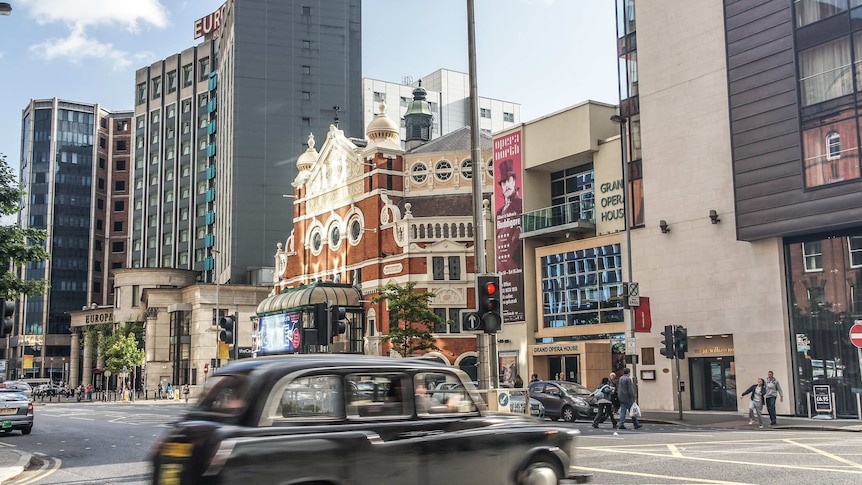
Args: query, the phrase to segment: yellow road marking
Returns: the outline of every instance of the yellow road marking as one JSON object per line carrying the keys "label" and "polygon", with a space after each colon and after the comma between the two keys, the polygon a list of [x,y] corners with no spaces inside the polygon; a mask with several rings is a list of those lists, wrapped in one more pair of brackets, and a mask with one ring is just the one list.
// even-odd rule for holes
{"label": "yellow road marking", "polygon": [[570,469],[576,469],[580,471],[586,471],[596,473],[608,473],[633,476],[653,478],[658,478],[672,480],[677,480],[687,482],[709,483],[716,484],[739,485],[749,485],[742,482],[732,482],[717,480],[695,478],[654,474],[616,470],[592,468],[577,466],[570,466]]}
{"label": "yellow road marking", "polygon": [[670,451],[672,455],[677,457],[681,457],[683,456],[681,452],[679,450],[676,445],[672,444],[668,444],[667,447]]}
{"label": "yellow road marking", "polygon": [[794,441],[789,439],[785,439],[784,441],[788,443],[796,445],[837,461],[848,464],[854,467],[862,469],[862,464],[857,463],[819,449],[811,446],[800,443]]}
{"label": "yellow road marking", "polygon": [[[800,466],[776,464],[765,462],[749,462],[733,460],[724,460],[708,458],[687,456],[678,456],[673,458],[700,461],[732,464],[747,465],[761,467],[767,467],[793,469],[811,471],[827,471],[862,475],[862,470],[848,470],[818,467],[816,466]],[[617,453],[636,454],[646,456],[653,456],[667,458],[671,456],[667,454],[640,451],[629,449],[622,449],[623,447],[612,448],[610,447],[581,447],[580,449],[584,450]]]}
{"label": "yellow road marking", "polygon": [[18,485],[26,485],[36,483],[46,478],[52,474],[60,468],[62,464],[62,459],[55,459],[50,469],[46,469],[47,467],[47,462],[44,463],[40,469],[40,471],[34,476],[25,480],[14,482]]}

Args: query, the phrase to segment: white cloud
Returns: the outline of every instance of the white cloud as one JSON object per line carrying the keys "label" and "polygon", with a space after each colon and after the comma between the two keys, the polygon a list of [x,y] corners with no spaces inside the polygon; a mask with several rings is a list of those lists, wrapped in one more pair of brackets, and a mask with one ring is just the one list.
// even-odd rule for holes
{"label": "white cloud", "polygon": [[18,3],[28,11],[29,16],[41,24],[60,23],[67,23],[70,27],[77,26],[84,27],[105,25],[112,26],[121,26],[132,33],[139,33],[142,24],[147,24],[157,28],[165,28],[168,22],[166,9],[159,0],[135,0],[131,1],[105,0],[18,0]]}
{"label": "white cloud", "polygon": [[114,48],[111,43],[103,43],[88,37],[84,31],[83,27],[74,27],[68,37],[62,39],[52,38],[30,47],[30,51],[42,58],[49,60],[59,59],[68,61],[76,64],[90,58],[104,59],[112,61],[114,70],[120,70],[126,68],[131,62],[127,53]]}

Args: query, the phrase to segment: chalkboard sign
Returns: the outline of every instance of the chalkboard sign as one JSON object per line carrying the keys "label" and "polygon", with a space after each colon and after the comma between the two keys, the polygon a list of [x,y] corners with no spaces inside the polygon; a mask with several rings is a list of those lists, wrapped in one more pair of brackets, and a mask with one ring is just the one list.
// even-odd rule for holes
{"label": "chalkboard sign", "polygon": [[818,414],[823,413],[832,413],[832,406],[831,389],[829,385],[814,385],[813,389],[815,410]]}

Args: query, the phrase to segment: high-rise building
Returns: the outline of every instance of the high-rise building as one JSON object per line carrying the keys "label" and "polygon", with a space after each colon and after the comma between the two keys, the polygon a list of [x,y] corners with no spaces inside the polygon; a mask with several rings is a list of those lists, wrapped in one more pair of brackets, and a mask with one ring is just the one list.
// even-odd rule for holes
{"label": "high-rise building", "polygon": [[[858,1],[835,0],[682,2],[617,0],[618,49],[621,63],[621,116],[626,119],[632,224],[633,280],[639,283],[640,295],[649,297],[654,325],[651,333],[637,334],[640,375],[656,376],[639,384],[642,407],[675,409],[678,380],[686,384],[681,405],[686,409],[737,411],[738,392],[772,371],[784,390],[776,413],[803,415],[816,411],[811,396],[821,391],[838,416],[857,417],[858,391],[862,386],[858,349],[851,344],[850,327],[862,318],[862,174],[859,143],[862,84]],[[666,324],[684,325],[688,330],[688,350],[679,370],[654,352],[661,339],[656,328]]]}
{"label": "high-rise building", "polygon": [[26,188],[26,196],[22,201],[19,217],[20,226],[48,231],[46,247],[51,256],[48,261],[19,268],[22,279],[48,279],[51,284],[47,295],[22,298],[18,304],[15,346],[9,346],[9,377],[50,377],[58,381],[66,377],[70,345],[69,312],[93,305],[104,305],[114,302],[112,269],[124,267],[127,253],[129,182],[131,148],[130,135],[131,111],[112,112],[98,105],[51,98],[31,101],[23,111],[20,179]]}
{"label": "high-rise building", "polygon": [[204,281],[225,283],[270,284],[274,243],[284,240],[292,225],[291,203],[282,196],[292,193],[291,183],[296,177],[295,155],[304,151],[309,132],[324,133],[332,122],[348,133],[362,134],[361,87],[361,8],[359,0],[316,1],[230,0],[221,9],[195,23],[195,32],[206,37],[202,43],[137,71],[134,128],[134,167],[130,267],[190,269],[202,272]]}
{"label": "high-rise building", "polygon": [[[387,111],[392,118],[400,121],[400,139],[405,140],[410,136],[407,132],[405,116],[415,96],[416,89],[421,88],[422,94],[429,104],[432,121],[430,136],[424,140],[437,138],[470,125],[470,94],[468,74],[446,69],[439,69],[417,80],[406,78],[399,83],[366,78],[362,78],[363,90],[363,126],[368,126],[379,113],[378,107],[381,101],[385,102]],[[478,97],[480,131],[490,134],[513,127],[521,122],[521,106],[517,103],[484,97]]]}

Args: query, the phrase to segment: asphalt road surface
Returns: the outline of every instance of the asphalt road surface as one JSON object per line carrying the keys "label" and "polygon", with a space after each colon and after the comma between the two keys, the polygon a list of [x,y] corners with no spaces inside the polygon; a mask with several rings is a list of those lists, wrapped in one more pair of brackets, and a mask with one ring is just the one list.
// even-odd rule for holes
{"label": "asphalt road surface", "polygon": [[145,460],[148,450],[172,420],[181,414],[186,405],[178,402],[166,404],[54,404],[36,407],[35,425],[31,434],[26,436],[15,433],[4,438],[4,443],[30,453],[42,462],[40,466],[32,468],[15,480],[15,485],[44,484],[86,485],[101,484],[116,484],[133,485],[149,483],[150,464]]}

